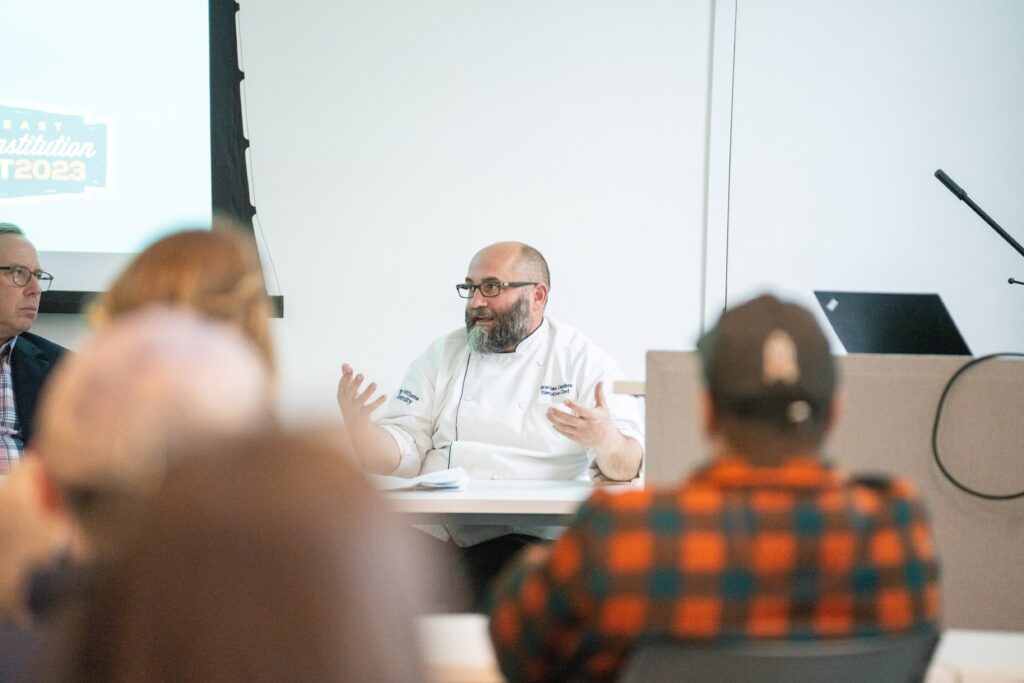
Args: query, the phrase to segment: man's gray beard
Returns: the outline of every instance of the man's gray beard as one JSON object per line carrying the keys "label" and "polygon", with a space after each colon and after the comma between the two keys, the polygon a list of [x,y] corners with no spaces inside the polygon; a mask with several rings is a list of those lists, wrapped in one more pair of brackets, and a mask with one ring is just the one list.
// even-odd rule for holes
{"label": "man's gray beard", "polygon": [[478,353],[501,353],[514,348],[529,335],[529,299],[522,295],[511,307],[504,311],[492,311],[493,317],[490,329],[475,325],[476,317],[468,308],[465,315],[468,334],[468,343],[471,350]]}

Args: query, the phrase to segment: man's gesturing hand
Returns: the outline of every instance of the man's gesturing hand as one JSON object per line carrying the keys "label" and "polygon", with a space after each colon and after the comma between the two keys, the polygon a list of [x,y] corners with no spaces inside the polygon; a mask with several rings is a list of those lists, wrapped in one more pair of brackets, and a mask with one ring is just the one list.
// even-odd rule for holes
{"label": "man's gesturing hand", "polygon": [[354,375],[354,370],[349,364],[343,364],[342,372],[337,391],[337,400],[346,424],[353,426],[359,425],[371,421],[371,414],[385,402],[387,397],[382,394],[370,403],[370,399],[378,387],[375,383],[370,383],[364,390],[360,390],[365,377],[361,374]]}
{"label": "man's gesturing hand", "polygon": [[371,401],[373,395],[377,388],[376,383],[371,383],[363,390],[362,385],[364,378],[362,374],[355,375],[352,367],[343,363],[341,377],[338,385],[337,398],[344,420],[345,426],[359,460],[367,471],[378,474],[392,474],[400,464],[401,455],[396,441],[386,430],[373,422],[372,413],[385,402],[386,396],[382,395]]}
{"label": "man's gesturing hand", "polygon": [[598,382],[595,388],[595,406],[590,408],[580,405],[568,399],[564,402],[576,415],[570,414],[556,408],[549,408],[546,415],[556,431],[584,447],[601,451],[614,449],[624,438],[615,427],[605,401],[603,390],[603,382]]}

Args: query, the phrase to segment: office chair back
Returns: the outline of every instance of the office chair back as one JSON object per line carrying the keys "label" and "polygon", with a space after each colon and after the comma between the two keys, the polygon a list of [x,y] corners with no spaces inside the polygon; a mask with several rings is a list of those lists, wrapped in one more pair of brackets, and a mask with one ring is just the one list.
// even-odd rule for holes
{"label": "office chair back", "polygon": [[917,683],[922,681],[938,639],[936,633],[888,637],[811,641],[755,641],[731,644],[702,644],[662,641],[640,645],[626,664],[618,683],[655,683],[673,681],[700,681],[704,683],[755,681],[759,683],[790,683],[808,681],[835,683]]}

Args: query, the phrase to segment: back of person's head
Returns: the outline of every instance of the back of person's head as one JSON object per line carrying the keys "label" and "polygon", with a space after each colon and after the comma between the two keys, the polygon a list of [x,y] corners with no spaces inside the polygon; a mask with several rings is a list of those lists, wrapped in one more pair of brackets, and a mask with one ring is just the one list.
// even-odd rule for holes
{"label": "back of person's head", "polygon": [[159,240],[137,255],[89,312],[94,326],[100,327],[123,314],[154,304],[182,306],[236,326],[256,344],[271,369],[275,368],[268,321],[270,310],[255,244],[231,222],[219,218],[212,230],[190,230],[172,234]]}
{"label": "back of person's head", "polygon": [[301,433],[272,433],[208,445],[175,464],[166,477],[160,495],[148,511],[132,549],[99,590],[71,661],[69,680],[149,681],[178,680],[215,681],[423,681],[414,631],[415,575],[426,569],[419,558],[414,568],[408,555],[410,528],[399,523],[339,445],[338,435],[305,431]]}
{"label": "back of person's head", "polygon": [[84,552],[106,552],[131,525],[135,505],[155,493],[172,449],[200,442],[210,434],[236,433],[258,427],[271,416],[271,379],[255,346],[230,326],[197,316],[190,311],[156,308],[123,317],[101,330],[76,353],[65,358],[55,369],[42,393],[37,431],[29,447],[42,459],[53,488],[82,534]]}
{"label": "back of person's head", "polygon": [[733,448],[749,456],[770,459],[800,452],[816,452],[831,424],[837,378],[836,367],[827,339],[811,313],[799,305],[782,301],[770,295],[764,295],[724,312],[717,325],[698,343],[714,420],[719,432]]}

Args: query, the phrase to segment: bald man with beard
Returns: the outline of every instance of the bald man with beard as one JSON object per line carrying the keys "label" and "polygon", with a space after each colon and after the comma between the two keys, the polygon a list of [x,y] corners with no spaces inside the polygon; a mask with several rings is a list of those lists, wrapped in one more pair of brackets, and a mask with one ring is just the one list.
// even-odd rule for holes
{"label": "bald man with beard", "polygon": [[[549,267],[539,251],[520,242],[502,242],[485,247],[473,257],[464,281],[455,287],[466,301],[465,326],[433,342],[411,366],[378,422],[370,415],[388,399],[375,396],[376,384],[363,385],[364,377],[344,364],[337,399],[356,452],[369,472],[407,477],[461,466],[474,479],[629,481],[639,475],[643,457],[643,428],[635,398],[611,394],[611,383],[622,376],[612,357],[579,332],[545,315],[550,287]],[[429,532],[442,541],[458,547],[479,605],[490,581],[517,551],[539,540],[557,537],[559,528],[449,525],[429,528]]]}

